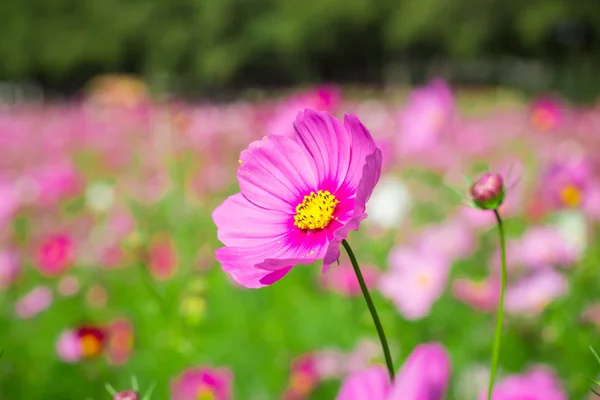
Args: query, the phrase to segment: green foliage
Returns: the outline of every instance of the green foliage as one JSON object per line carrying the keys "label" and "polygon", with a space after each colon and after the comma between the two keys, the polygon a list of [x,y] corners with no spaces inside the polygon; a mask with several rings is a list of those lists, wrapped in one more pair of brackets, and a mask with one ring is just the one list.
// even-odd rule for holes
{"label": "green foliage", "polygon": [[143,74],[157,81],[166,79],[171,85],[182,87],[192,84],[199,88],[217,87],[239,83],[248,84],[278,81],[286,83],[326,78],[321,70],[324,66],[336,68],[360,68],[372,62],[383,69],[385,61],[396,54],[468,58],[517,52],[525,55],[546,56],[559,46],[556,42],[551,49],[546,46],[558,24],[568,20],[597,26],[600,21],[600,9],[592,7],[584,0],[571,1],[553,0],[518,1],[422,0],[377,1],[359,0],[348,1],[336,0],[305,1],[297,0],[179,0],[164,1],[144,0],[33,0],[26,2],[8,0],[0,6],[0,80],[39,77],[50,83],[77,85],[95,73],[124,70]]}

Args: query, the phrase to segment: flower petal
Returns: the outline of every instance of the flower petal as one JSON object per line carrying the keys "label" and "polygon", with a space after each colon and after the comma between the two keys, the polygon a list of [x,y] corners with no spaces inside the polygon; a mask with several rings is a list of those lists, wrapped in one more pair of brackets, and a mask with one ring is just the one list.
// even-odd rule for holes
{"label": "flower petal", "polygon": [[271,210],[275,210],[290,214],[295,214],[295,208],[304,195],[317,188],[317,184],[314,170],[305,152],[300,145],[291,139],[282,136],[272,135],[251,143],[249,147],[240,154],[240,166],[237,173],[238,181],[241,192],[249,201],[261,207]]}
{"label": "flower petal", "polygon": [[[335,190],[343,180],[346,174],[351,157],[351,152],[350,138],[344,126],[335,118],[326,112],[319,112],[306,108],[303,112],[299,112],[294,125],[297,135],[297,140],[306,151],[310,158],[314,160],[316,170],[317,180],[320,184],[325,186],[327,190]],[[332,188],[326,187],[331,184]]]}
{"label": "flower petal", "polygon": [[366,370],[355,373],[346,378],[342,385],[340,390],[336,396],[336,400],[386,400],[390,387],[389,379],[386,370],[381,366],[374,366]]}
{"label": "flower petal", "polygon": [[388,400],[443,400],[449,380],[450,374],[450,359],[444,347],[438,343],[428,343],[417,346],[403,365],[396,378]]}
{"label": "flower petal", "polygon": [[331,264],[339,258],[340,254],[339,247],[341,243],[348,235],[351,230],[358,230],[361,222],[368,216],[365,212],[366,204],[372,193],[374,188],[380,177],[382,161],[382,155],[380,149],[376,149],[373,153],[366,158],[366,163],[363,169],[363,176],[358,185],[357,193],[354,205],[354,209],[352,218],[344,223],[341,227],[334,232],[334,238],[329,245],[327,252],[323,260],[323,266],[322,271],[326,272]]}
{"label": "flower petal", "polygon": [[363,175],[363,168],[366,162],[367,156],[373,154],[377,148],[375,142],[367,128],[361,123],[356,115],[346,114],[344,118],[344,126],[350,135],[351,141],[351,158],[344,181],[344,185],[353,188],[357,187]]}
{"label": "flower petal", "polygon": [[229,197],[218,207],[212,212],[213,219],[218,228],[217,235],[219,240],[227,246],[236,246],[240,247],[253,246],[269,241],[274,242],[279,237],[287,232],[290,221],[290,215],[277,211],[265,209],[257,206],[244,197],[240,192]]}

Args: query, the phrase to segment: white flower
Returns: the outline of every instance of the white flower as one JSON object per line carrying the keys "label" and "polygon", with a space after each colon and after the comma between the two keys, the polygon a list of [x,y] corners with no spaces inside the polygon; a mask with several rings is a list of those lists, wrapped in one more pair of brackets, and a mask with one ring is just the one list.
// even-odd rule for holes
{"label": "white flower", "polygon": [[86,202],[87,206],[92,210],[98,212],[104,212],[110,209],[114,202],[115,195],[114,190],[112,186],[106,183],[102,182],[94,182],[88,186],[85,194]]}
{"label": "white flower", "polygon": [[383,228],[388,229],[395,228],[406,218],[410,211],[412,206],[412,202],[409,191],[399,179],[389,176],[381,179],[379,183],[376,187],[367,205],[367,210],[369,217],[366,222],[375,224]]}

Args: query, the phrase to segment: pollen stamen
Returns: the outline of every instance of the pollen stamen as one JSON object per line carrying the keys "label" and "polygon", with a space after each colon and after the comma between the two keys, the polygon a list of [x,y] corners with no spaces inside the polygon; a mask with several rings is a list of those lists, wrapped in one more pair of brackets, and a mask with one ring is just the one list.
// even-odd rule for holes
{"label": "pollen stamen", "polygon": [[325,228],[335,217],[333,216],[336,206],[339,202],[329,191],[318,190],[316,193],[312,192],[304,197],[303,201],[296,207],[296,214],[294,217],[294,225],[303,230],[319,230]]}
{"label": "pollen stamen", "polygon": [[577,207],[581,202],[581,193],[578,187],[574,185],[568,185],[560,192],[561,199],[566,206],[573,207]]}

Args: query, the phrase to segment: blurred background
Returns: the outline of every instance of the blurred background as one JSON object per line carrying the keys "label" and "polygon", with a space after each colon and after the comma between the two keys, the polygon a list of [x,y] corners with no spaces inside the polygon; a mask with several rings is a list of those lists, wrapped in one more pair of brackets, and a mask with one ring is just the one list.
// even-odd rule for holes
{"label": "blurred background", "polygon": [[0,5],[0,350],[0,400],[111,399],[106,383],[121,391],[139,385],[142,394],[154,387],[151,399],[196,400],[333,399],[347,374],[383,361],[374,326],[346,258],[324,276],[319,265],[301,266],[273,286],[259,290],[243,289],[230,280],[213,257],[219,244],[211,213],[226,197],[238,191],[236,173],[239,153],[251,142],[269,134],[293,135],[295,114],[306,107],[327,111],[338,117],[354,112],[371,132],[384,155],[384,172],[367,209],[369,217],[350,238],[387,331],[397,369],[418,343],[442,342],[453,362],[446,399],[477,400],[486,386],[499,284],[499,252],[493,214],[461,205],[471,180],[488,169],[502,174],[511,189],[500,211],[507,221],[509,272],[504,339],[496,400],[593,399],[588,379],[597,378],[600,366],[588,346],[597,347],[600,323],[598,223],[600,219],[600,166],[596,152],[600,141],[600,79],[596,71],[600,55],[600,5],[591,0],[469,1],[459,0],[344,1],[118,0],[7,0]]}

